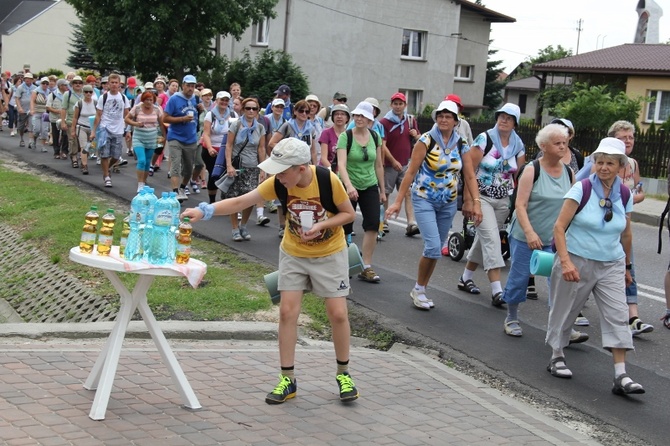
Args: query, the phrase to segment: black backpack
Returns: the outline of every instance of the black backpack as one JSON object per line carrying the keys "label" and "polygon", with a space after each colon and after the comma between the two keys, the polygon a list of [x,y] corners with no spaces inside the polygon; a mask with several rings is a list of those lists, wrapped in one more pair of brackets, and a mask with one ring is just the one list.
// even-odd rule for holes
{"label": "black backpack", "polygon": [[[333,200],[333,194],[331,180],[331,170],[321,166],[316,166],[316,175],[319,191],[320,201],[323,208],[333,214],[337,214],[339,211]],[[287,208],[288,192],[285,186],[275,177],[274,184],[275,192],[281,204],[284,215],[287,213]]]}

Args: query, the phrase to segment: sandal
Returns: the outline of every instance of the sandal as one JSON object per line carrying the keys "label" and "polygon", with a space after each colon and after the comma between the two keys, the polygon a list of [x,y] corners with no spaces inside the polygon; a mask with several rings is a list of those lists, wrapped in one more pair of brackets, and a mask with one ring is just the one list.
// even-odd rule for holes
{"label": "sandal", "polygon": [[[572,377],[572,372],[567,368],[566,363],[564,357],[560,356],[552,359],[547,367],[547,371],[549,371],[552,375],[552,376],[560,378],[569,379]],[[555,365],[561,361],[564,365],[559,366]]]}
{"label": "sandal", "polygon": [[614,379],[614,384],[611,392],[617,395],[636,394],[644,394],[645,392],[644,388],[640,384],[633,381],[629,382],[623,386],[621,381],[625,378],[630,378],[629,374],[623,373]]}
{"label": "sandal", "polygon": [[60,156],[61,159],[63,160],[67,159],[67,155],[66,153],[62,153]]}
{"label": "sandal", "polygon": [[521,337],[523,332],[521,326],[519,325],[519,321],[515,320],[510,320],[512,321],[506,321],[504,324],[504,330],[507,335],[515,337]]}
{"label": "sandal", "polygon": [[670,314],[666,314],[660,319],[665,327],[669,329],[670,329]]}
{"label": "sandal", "polygon": [[77,168],[79,167],[78,160],[76,158],[72,158],[71,161],[72,168]]}
{"label": "sandal", "polygon": [[82,165],[82,169],[81,167],[82,173],[83,175],[87,175],[89,174],[88,170],[87,165]]}
{"label": "sandal", "polygon": [[503,300],[503,294],[502,292],[498,292],[492,296],[492,305],[496,307],[500,307],[507,303]]}
{"label": "sandal", "polygon": [[474,283],[471,279],[464,281],[463,280],[462,275],[459,279],[458,288],[460,290],[465,291],[471,294],[480,294],[480,290]]}

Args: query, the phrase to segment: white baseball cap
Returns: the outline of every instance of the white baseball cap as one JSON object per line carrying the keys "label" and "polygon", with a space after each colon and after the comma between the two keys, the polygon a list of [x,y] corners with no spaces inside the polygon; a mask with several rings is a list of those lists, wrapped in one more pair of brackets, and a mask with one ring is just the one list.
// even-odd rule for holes
{"label": "white baseball cap", "polygon": [[310,163],[311,159],[310,147],[303,141],[296,138],[291,137],[282,140],[274,147],[269,158],[268,158],[257,166],[267,173],[272,175],[280,173],[293,166],[297,166]]}

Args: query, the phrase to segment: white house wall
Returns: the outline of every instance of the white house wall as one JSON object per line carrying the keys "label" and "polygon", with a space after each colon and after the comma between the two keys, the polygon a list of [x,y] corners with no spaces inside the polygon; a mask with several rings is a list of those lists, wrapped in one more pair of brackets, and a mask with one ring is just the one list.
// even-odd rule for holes
{"label": "white house wall", "polygon": [[69,56],[70,42],[73,30],[70,24],[79,22],[74,10],[71,6],[64,1],[60,1],[55,5],[14,31],[7,35],[2,36],[2,60],[3,70],[8,70],[13,73],[21,70],[24,64],[30,64],[32,72],[36,73],[50,68],[61,69],[64,73],[72,70],[65,64]]}
{"label": "white house wall", "polygon": [[463,104],[472,106],[481,105],[483,101],[484,91],[484,87],[486,80],[486,63],[488,60],[488,43],[490,35],[490,23],[485,21],[484,17],[471,11],[463,10],[461,14],[460,29],[460,38],[458,45],[456,64],[473,65],[475,66],[473,81],[454,81],[453,89],[453,93],[459,95]]}
{"label": "white house wall", "polygon": [[[410,2],[406,0],[288,0],[290,8],[286,50],[309,77],[310,90],[325,103],[329,103],[335,90],[346,92],[353,104],[369,96],[378,98],[386,110],[391,95],[399,89],[423,90],[423,104],[431,103],[436,104],[448,93],[454,90],[454,70],[458,54],[463,60],[477,65],[475,82],[462,88],[458,93],[466,96],[465,102],[482,104],[488,46],[470,44],[451,35],[459,32],[460,6],[447,0],[427,0]],[[402,60],[400,56],[403,28],[428,32],[424,61]],[[287,0],[280,0],[275,9],[278,16],[270,21],[268,48],[283,50]],[[230,58],[236,58],[247,48],[253,56],[267,47],[252,46],[252,30],[248,29],[239,42],[229,38],[221,40],[221,52]],[[468,38],[480,42],[488,42],[490,25],[469,12],[463,30]],[[466,48],[459,50],[461,44]]]}

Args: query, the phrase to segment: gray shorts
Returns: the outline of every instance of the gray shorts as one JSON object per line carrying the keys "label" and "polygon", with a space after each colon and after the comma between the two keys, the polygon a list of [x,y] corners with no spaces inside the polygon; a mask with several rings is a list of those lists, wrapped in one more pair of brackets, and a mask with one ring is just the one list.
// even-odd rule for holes
{"label": "gray shorts", "polygon": [[19,133],[31,132],[32,130],[30,115],[26,113],[19,113],[18,118],[18,129]]}
{"label": "gray shorts", "polygon": [[[113,134],[108,132],[107,137],[107,141],[105,145],[101,148],[99,148],[100,158],[104,159],[107,158],[111,158],[116,160],[120,159],[122,152],[122,148],[123,134]],[[74,150],[70,149],[70,153],[72,154]]]}
{"label": "gray shorts", "polygon": [[384,166],[384,171],[385,193],[388,195],[392,194],[395,189],[399,189],[401,183],[408,169],[408,165],[402,167],[402,171],[397,171],[393,168],[389,166]]}
{"label": "gray shorts", "polygon": [[348,252],[346,247],[341,251],[325,257],[309,258],[295,257],[288,254],[280,247],[279,266],[279,274],[277,290],[282,291],[311,291],[317,296],[326,298],[345,297],[350,294]]}
{"label": "gray shorts", "polygon": [[167,143],[169,157],[171,164],[170,173],[172,177],[180,177],[184,179],[190,179],[192,175],[198,145],[195,142],[191,144],[184,144],[176,140],[169,140]]}

